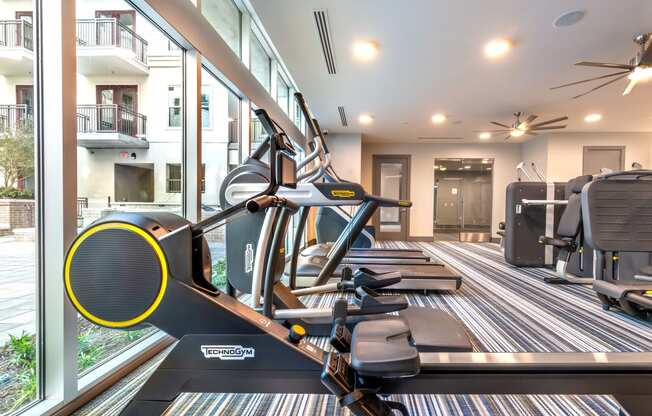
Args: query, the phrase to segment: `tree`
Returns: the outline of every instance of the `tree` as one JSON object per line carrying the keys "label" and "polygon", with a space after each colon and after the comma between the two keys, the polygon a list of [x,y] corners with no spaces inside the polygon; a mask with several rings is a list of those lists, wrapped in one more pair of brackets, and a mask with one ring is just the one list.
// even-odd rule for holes
{"label": "tree", "polygon": [[18,181],[32,177],[34,173],[34,141],[32,128],[27,127],[20,127],[22,128],[9,129],[0,135],[0,171],[4,178],[4,188],[14,187]]}

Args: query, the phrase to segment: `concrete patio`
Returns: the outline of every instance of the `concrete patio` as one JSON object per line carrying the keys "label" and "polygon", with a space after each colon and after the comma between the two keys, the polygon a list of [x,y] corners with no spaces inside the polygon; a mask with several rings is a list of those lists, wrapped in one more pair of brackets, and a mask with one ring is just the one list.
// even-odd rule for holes
{"label": "concrete patio", "polygon": [[36,261],[35,254],[36,246],[34,241],[17,241],[15,236],[8,236],[0,237],[0,346],[5,345],[10,335],[19,335],[24,331],[31,334],[35,334],[36,310]]}

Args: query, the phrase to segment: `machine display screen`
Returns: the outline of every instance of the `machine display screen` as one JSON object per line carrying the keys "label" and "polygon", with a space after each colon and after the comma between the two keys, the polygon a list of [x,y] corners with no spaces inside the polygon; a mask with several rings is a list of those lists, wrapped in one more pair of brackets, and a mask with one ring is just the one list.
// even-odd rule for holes
{"label": "machine display screen", "polygon": [[279,175],[280,185],[285,187],[294,188],[296,187],[296,163],[294,159],[290,156],[284,153],[280,153],[280,162],[278,165],[280,169]]}

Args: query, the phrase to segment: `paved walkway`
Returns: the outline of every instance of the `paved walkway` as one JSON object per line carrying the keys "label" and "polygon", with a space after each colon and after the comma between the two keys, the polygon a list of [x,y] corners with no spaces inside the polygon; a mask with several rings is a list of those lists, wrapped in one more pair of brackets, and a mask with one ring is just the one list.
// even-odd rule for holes
{"label": "paved walkway", "polygon": [[35,242],[15,241],[12,236],[0,237],[0,346],[4,346],[10,335],[19,335],[24,331],[31,334],[35,334],[36,308],[36,275]]}

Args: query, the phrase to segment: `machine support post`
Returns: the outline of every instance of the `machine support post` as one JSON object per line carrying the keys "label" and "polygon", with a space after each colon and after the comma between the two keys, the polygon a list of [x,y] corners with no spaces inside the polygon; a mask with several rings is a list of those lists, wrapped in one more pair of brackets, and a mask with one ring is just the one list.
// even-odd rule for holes
{"label": "machine support post", "polygon": [[379,205],[378,201],[366,198],[350,222],[337,239],[328,255],[328,259],[316,280],[315,285],[322,285],[328,282],[328,281],[344,258],[350,247],[350,243],[358,236],[375,212]]}

